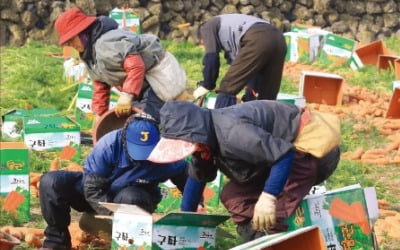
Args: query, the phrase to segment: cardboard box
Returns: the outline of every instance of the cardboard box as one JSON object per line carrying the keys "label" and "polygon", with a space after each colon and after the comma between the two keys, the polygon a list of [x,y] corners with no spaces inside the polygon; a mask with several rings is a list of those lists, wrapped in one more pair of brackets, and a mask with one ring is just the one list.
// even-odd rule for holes
{"label": "cardboard box", "polygon": [[[162,199],[157,208],[157,212],[163,213],[171,211],[180,209],[180,205],[182,200],[182,195],[178,188],[169,180],[159,185],[162,195]],[[204,208],[206,209],[209,207],[218,207],[219,203],[219,197],[222,187],[222,183],[223,177],[219,170],[217,176],[212,182],[208,182],[203,193],[204,201]]]}
{"label": "cardboard box", "polygon": [[381,70],[391,70],[395,71],[395,61],[400,59],[400,57],[399,56],[385,55],[379,55],[378,58],[378,69]]}
{"label": "cardboard box", "polygon": [[304,96],[307,103],[317,103],[331,105],[342,105],[343,89],[343,84],[344,80],[340,75],[320,72],[307,71],[303,71],[301,76],[299,90],[299,96]]}
{"label": "cardboard box", "polygon": [[23,118],[23,128],[24,126],[23,138],[26,145],[31,149],[36,151],[40,151],[44,150],[49,151],[60,151],[66,146],[72,146],[79,151],[80,139],[80,126],[76,122],[65,116],[51,116],[47,117],[41,116],[27,116]]}
{"label": "cardboard box", "polygon": [[392,87],[393,91],[394,92],[395,89],[397,89],[395,88],[400,89],[400,80],[396,80],[398,81],[394,81],[392,82],[393,88]]}
{"label": "cardboard box", "polygon": [[360,69],[364,67],[364,65],[359,57],[357,53],[353,52],[351,57],[350,60],[350,67],[351,69],[356,70]]}
{"label": "cardboard box", "polygon": [[331,33],[326,35],[326,39],[323,45],[319,58],[319,62],[322,64],[329,65],[334,64],[339,65],[348,62],[354,50],[355,44],[355,40],[348,39]]}
{"label": "cardboard box", "polygon": [[398,60],[395,60],[394,65],[395,63],[395,78],[399,80],[400,80],[400,59],[396,59]]}
{"label": "cardboard box", "polygon": [[230,217],[229,215],[208,214],[202,213],[176,212],[169,213],[159,218],[155,215],[151,215],[139,207],[134,205],[109,203],[100,203],[105,207],[113,212],[112,241],[111,249],[120,249],[124,247],[131,249],[173,249],[177,250],[182,249],[215,249],[216,231],[216,227]]}
{"label": "cardboard box", "polygon": [[364,189],[359,185],[353,185],[347,187],[327,192],[323,194],[312,195],[306,196],[294,214],[287,219],[289,226],[289,230],[294,230],[306,226],[315,225],[319,227],[322,232],[328,249],[373,249],[373,239],[371,227],[372,223],[378,218],[378,211],[376,195],[373,188]]}
{"label": "cardboard box", "polygon": [[112,9],[109,15],[109,17],[113,19],[119,24],[119,28],[124,28],[128,29],[133,32],[139,34],[141,34],[142,30],[141,29],[140,17],[133,9],[127,8],[118,9],[120,8],[115,8],[113,9]]}
{"label": "cardboard box", "polygon": [[64,69],[64,76],[68,84],[69,83],[74,83],[86,82],[90,81],[90,78],[88,73],[86,69],[86,65],[79,59],[77,59],[72,57],[64,61],[63,65]]}
{"label": "cardboard box", "polygon": [[6,137],[11,140],[17,140],[22,138],[23,126],[23,116],[44,116],[53,115],[59,112],[54,109],[36,109],[26,110],[18,109],[14,109],[9,111],[2,116],[2,135]]}
{"label": "cardboard box", "polygon": [[[94,116],[91,105],[92,105],[93,87],[92,82],[86,83],[80,83],[78,86],[78,90],[76,102],[75,113],[75,119],[77,123],[81,126],[81,131],[83,132],[90,133],[92,129],[93,124]],[[116,105],[119,95],[119,91],[112,87],[109,104],[109,109],[112,109]]]}
{"label": "cardboard box", "polygon": [[371,43],[366,44],[356,49],[355,51],[361,60],[364,65],[377,65],[379,57],[379,55],[387,55],[391,54],[389,50],[386,47],[383,41],[382,40],[378,40]]}
{"label": "cardboard box", "polygon": [[317,226],[310,226],[298,229],[293,231],[277,234],[268,235],[235,247],[230,250],[289,250],[293,249],[300,250],[323,250],[327,249],[324,239],[320,230]]}
{"label": "cardboard box", "polygon": [[287,61],[308,63],[312,62],[317,58],[320,46],[320,34],[309,33],[306,29],[298,32],[288,32],[284,33],[285,40],[287,45],[286,59]]}
{"label": "cardboard box", "polygon": [[23,142],[0,142],[0,198],[1,212],[7,212],[24,222],[29,221],[30,217],[30,193],[29,189],[30,185],[29,180],[29,151]]}
{"label": "cardboard box", "polygon": [[282,101],[294,104],[301,108],[306,106],[306,101],[304,97],[302,96],[295,95],[283,93],[278,93],[277,98],[278,101]]}
{"label": "cardboard box", "polygon": [[386,118],[395,119],[400,119],[400,86],[399,88],[395,87],[393,92],[389,106],[386,114]]}

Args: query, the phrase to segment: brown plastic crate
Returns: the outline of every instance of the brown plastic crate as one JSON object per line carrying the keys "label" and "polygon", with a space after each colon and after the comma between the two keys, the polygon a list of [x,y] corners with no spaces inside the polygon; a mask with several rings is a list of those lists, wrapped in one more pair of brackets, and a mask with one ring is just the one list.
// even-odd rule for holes
{"label": "brown plastic crate", "polygon": [[395,70],[395,61],[399,59],[400,59],[400,57],[399,56],[385,55],[379,55],[378,64],[378,69],[381,70]]}
{"label": "brown plastic crate", "polygon": [[331,105],[341,105],[343,96],[343,85],[344,79],[337,75],[329,74],[322,74],[320,75],[312,73],[303,72],[302,87],[301,86],[302,91],[301,95],[305,97],[307,103],[315,103]]}
{"label": "brown plastic crate", "polygon": [[377,65],[379,57],[379,55],[386,55],[390,54],[390,52],[386,47],[383,41],[379,40],[362,46],[356,49],[356,52],[360,59],[364,65]]}
{"label": "brown plastic crate", "polygon": [[395,66],[395,78],[399,80],[400,80],[400,59],[396,59],[398,60],[395,60],[394,64]]}
{"label": "brown plastic crate", "polygon": [[399,88],[395,88],[390,102],[389,107],[387,111],[386,118],[397,119],[399,119],[400,117],[400,90]]}

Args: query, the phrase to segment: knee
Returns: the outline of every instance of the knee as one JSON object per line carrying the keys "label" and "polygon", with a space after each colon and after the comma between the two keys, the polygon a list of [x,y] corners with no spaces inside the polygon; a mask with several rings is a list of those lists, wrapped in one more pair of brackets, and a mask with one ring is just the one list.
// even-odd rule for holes
{"label": "knee", "polygon": [[40,193],[43,193],[54,188],[57,178],[58,180],[59,175],[56,174],[56,172],[49,172],[45,174],[40,178],[39,187]]}
{"label": "knee", "polygon": [[117,203],[128,204],[136,205],[140,207],[149,212],[153,212],[155,208],[154,208],[152,200],[149,194],[140,190],[134,189],[136,190],[128,189],[122,189],[115,198],[113,202]]}

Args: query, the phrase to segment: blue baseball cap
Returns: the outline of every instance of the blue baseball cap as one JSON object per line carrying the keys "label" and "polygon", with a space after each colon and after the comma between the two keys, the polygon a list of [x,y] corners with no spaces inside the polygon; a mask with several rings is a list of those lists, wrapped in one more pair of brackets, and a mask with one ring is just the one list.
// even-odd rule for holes
{"label": "blue baseball cap", "polygon": [[134,119],[126,128],[126,146],[129,154],[132,159],[137,160],[146,160],[160,139],[159,132],[157,126],[153,123],[149,121],[140,119]]}

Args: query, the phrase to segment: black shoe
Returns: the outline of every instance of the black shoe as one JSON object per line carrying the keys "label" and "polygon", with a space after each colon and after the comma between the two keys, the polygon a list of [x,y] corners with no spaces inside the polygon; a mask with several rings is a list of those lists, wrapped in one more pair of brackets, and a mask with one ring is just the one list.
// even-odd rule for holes
{"label": "black shoe", "polygon": [[238,233],[242,238],[245,241],[243,242],[248,242],[266,235],[266,233],[257,231],[255,231],[252,227],[251,222],[239,225],[238,225],[236,229]]}

